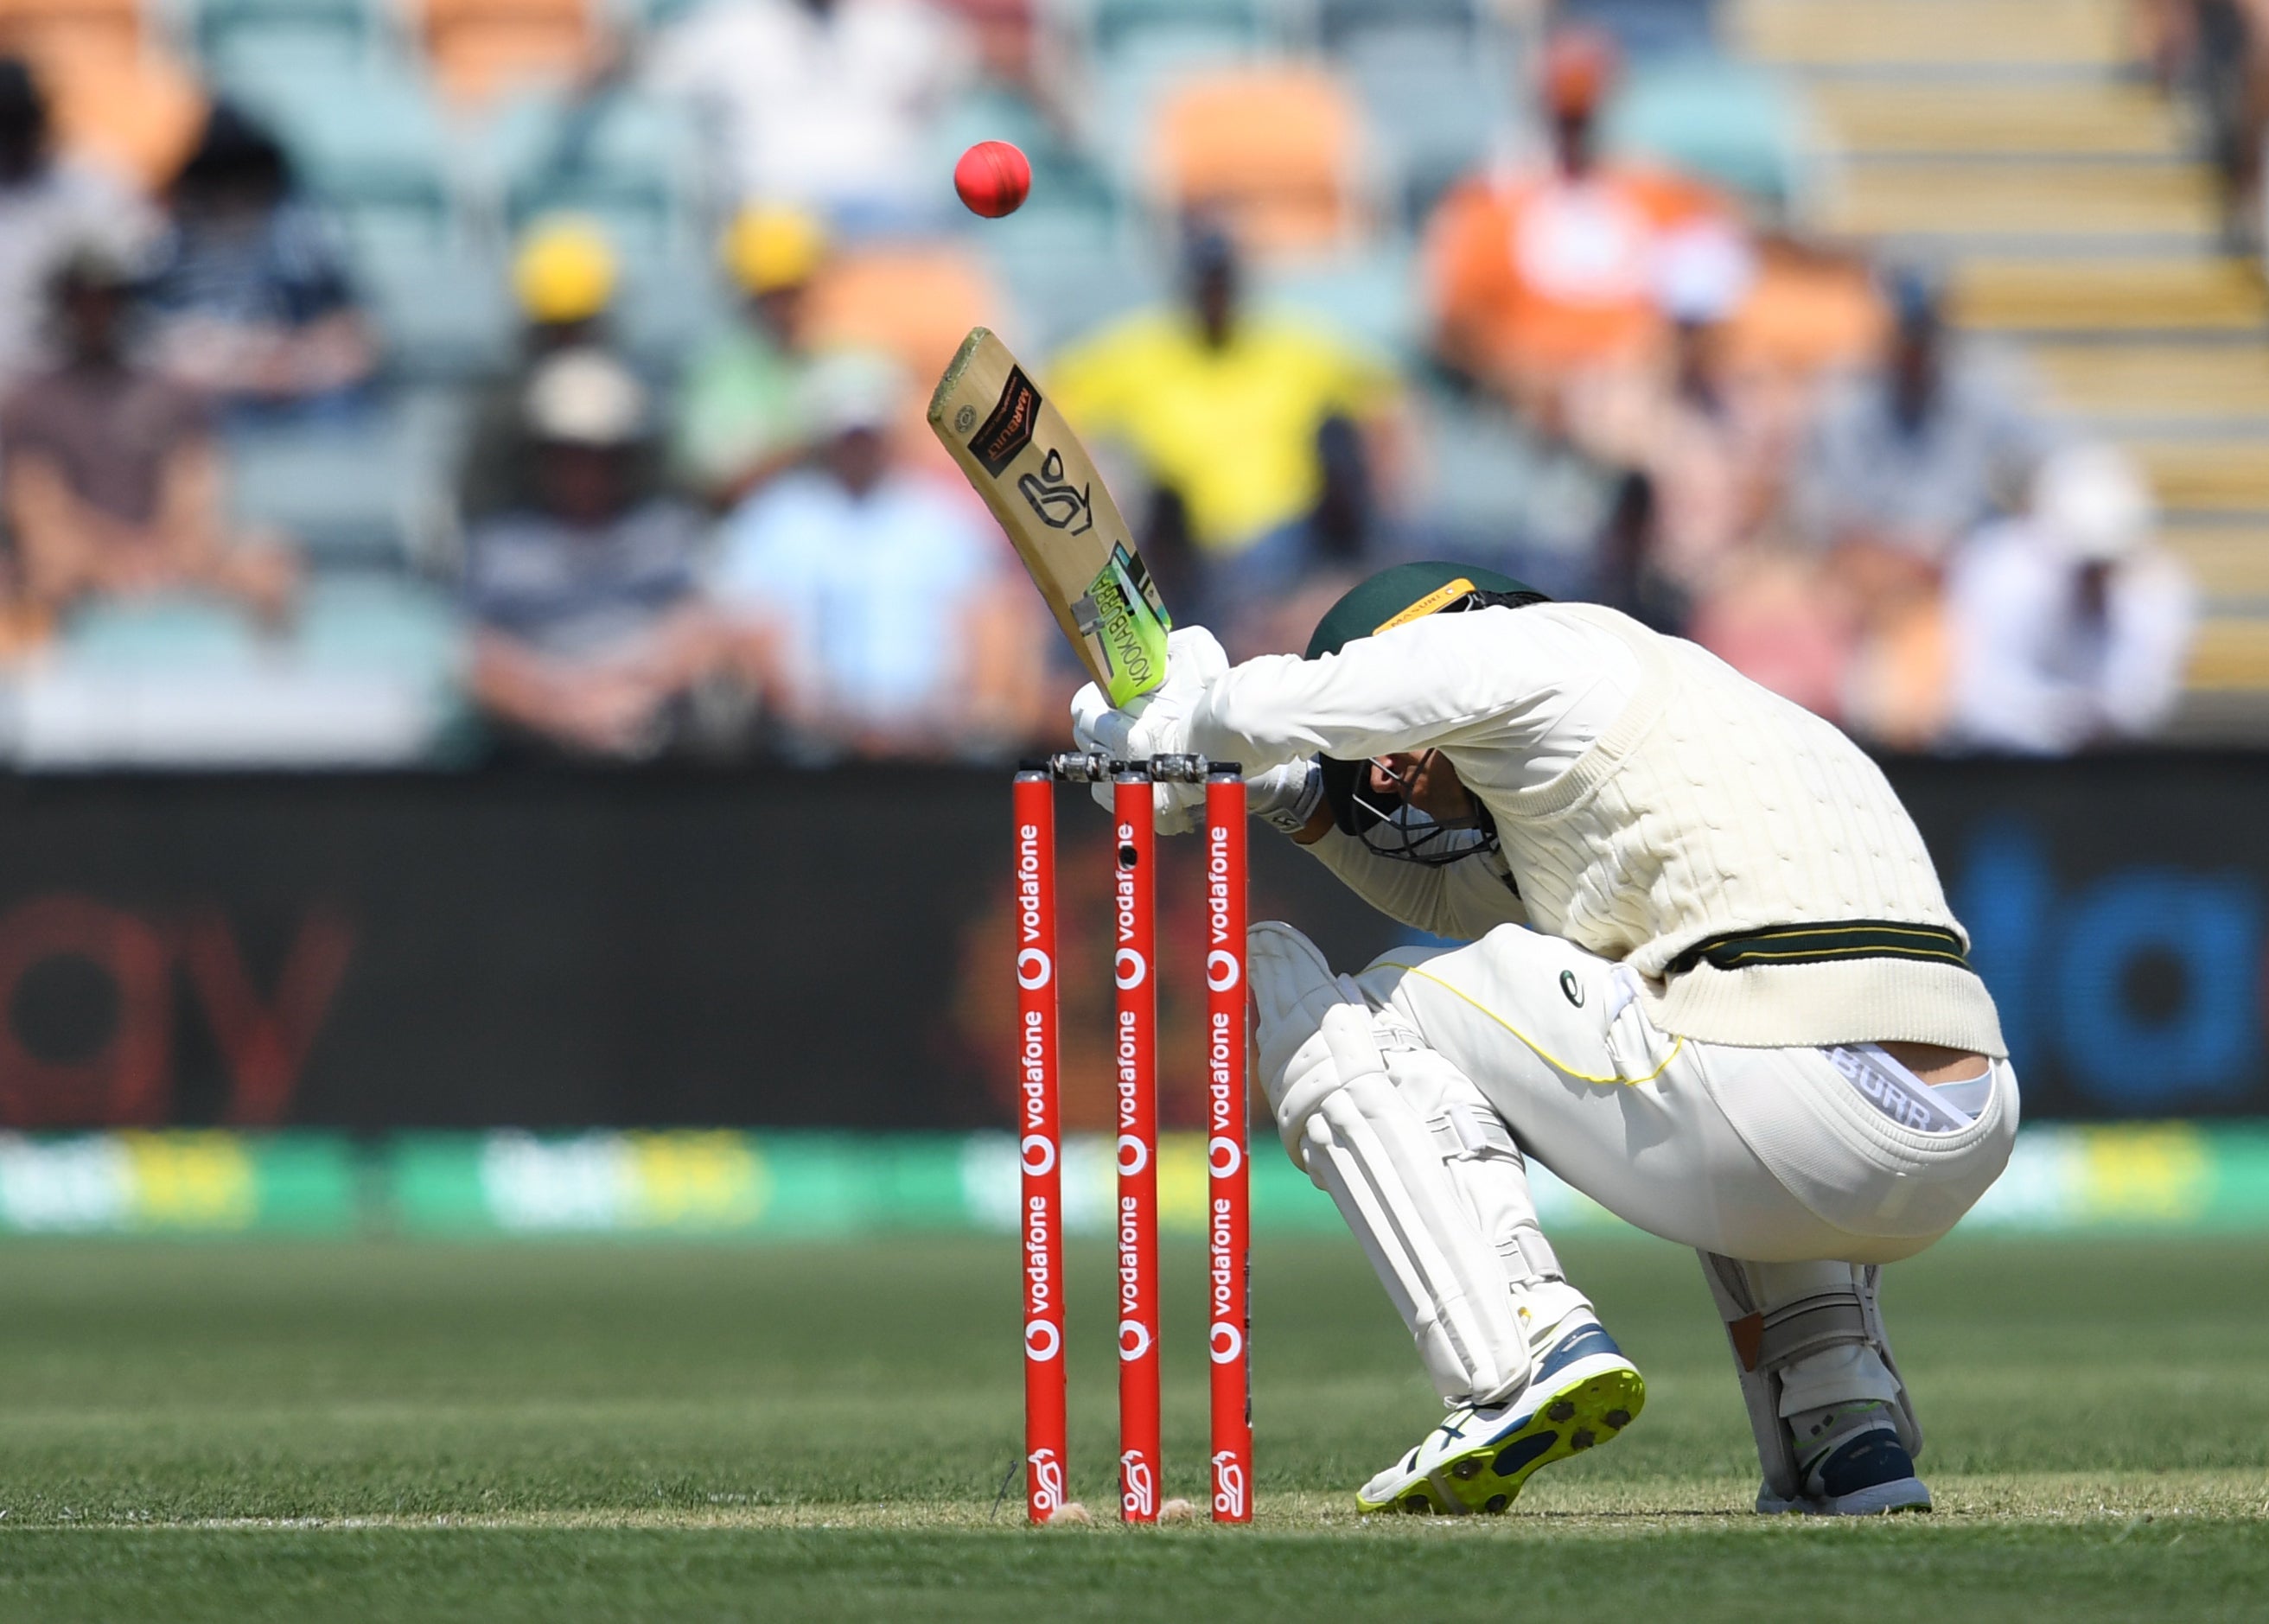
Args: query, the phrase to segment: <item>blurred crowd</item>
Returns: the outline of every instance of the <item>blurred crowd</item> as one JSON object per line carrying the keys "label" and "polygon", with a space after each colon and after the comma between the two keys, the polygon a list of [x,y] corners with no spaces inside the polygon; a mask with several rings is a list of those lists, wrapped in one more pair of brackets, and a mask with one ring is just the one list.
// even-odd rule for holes
{"label": "blurred crowd", "polygon": [[2196,107],[2212,157],[2222,177],[2225,236],[2233,251],[2259,253],[2263,247],[2263,153],[2269,142],[2269,0],[2135,0],[2132,11],[2140,54],[2162,92],[2185,97]]}
{"label": "blurred crowd", "polygon": [[[1001,327],[1098,454],[1176,616],[1212,624],[1238,655],[1293,648],[1349,580],[1400,557],[1466,558],[1676,631],[1860,735],[1894,748],[2062,752],[2153,733],[2171,712],[2196,617],[2191,587],[2155,542],[2150,491],[2128,457],[2056,423],[2019,367],[1955,325],[1939,271],[1807,235],[1801,122],[1711,42],[1707,6],[1659,0],[1592,9],[1452,0],[702,0],[601,12],[588,0],[435,0],[409,22],[356,0],[208,0],[173,32],[130,0],[75,0],[86,18],[126,17],[136,60],[196,61],[177,117],[127,149],[70,132],[88,43],[61,47],[1,1],[0,145],[0,669],[20,759],[433,761],[493,753],[598,761],[732,757],[998,759],[1057,735],[1075,671],[1005,543],[921,424],[928,388],[967,325]],[[957,214],[945,180],[960,144],[1016,138],[1035,159],[1032,202],[998,224]],[[2205,7],[2162,0],[2170,65]]]}

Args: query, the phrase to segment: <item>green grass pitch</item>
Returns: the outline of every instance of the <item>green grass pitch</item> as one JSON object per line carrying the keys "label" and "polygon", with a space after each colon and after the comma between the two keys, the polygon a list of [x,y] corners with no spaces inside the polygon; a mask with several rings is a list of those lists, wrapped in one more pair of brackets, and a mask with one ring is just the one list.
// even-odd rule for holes
{"label": "green grass pitch", "polygon": [[[1107,1259],[1094,1247],[1074,1251],[1074,1490],[1098,1516],[1093,1528],[1025,1529],[1016,1488],[993,1510],[1021,1424],[1012,1242],[913,1237],[807,1246],[11,1242],[0,1246],[0,1620],[1062,1619],[1681,1620],[2259,1619],[2269,1615],[2269,1254],[2258,1240],[1951,1243],[1889,1273],[1886,1305],[1931,1438],[1923,1463],[1941,1504],[1933,1517],[1811,1524],[1747,1515],[1755,1473],[1721,1337],[1691,1255],[1639,1240],[1568,1245],[1570,1265],[1650,1379],[1649,1407],[1620,1442],[1542,1473],[1506,1517],[1356,1521],[1349,1491],[1428,1425],[1436,1407],[1395,1319],[1350,1243],[1270,1240],[1255,1253],[1259,1524],[1248,1529],[1115,1527]],[[1197,1497],[1205,1451],[1200,1246],[1169,1244],[1167,1491]]]}

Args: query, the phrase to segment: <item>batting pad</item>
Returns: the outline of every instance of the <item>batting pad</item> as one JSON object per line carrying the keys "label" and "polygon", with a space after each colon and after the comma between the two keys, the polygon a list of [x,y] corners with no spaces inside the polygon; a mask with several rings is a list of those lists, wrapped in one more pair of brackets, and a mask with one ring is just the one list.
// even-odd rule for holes
{"label": "batting pad", "polygon": [[1390,1081],[1370,1031],[1369,1012],[1360,1006],[1341,1006],[1324,1022],[1334,1081],[1305,1118],[1304,1132],[1312,1177],[1331,1195],[1401,1314],[1439,1394],[1446,1403],[1482,1405],[1507,1400],[1524,1388],[1531,1369],[1527,1339],[1516,1317],[1502,1261],[1460,1197],[1431,1130]]}

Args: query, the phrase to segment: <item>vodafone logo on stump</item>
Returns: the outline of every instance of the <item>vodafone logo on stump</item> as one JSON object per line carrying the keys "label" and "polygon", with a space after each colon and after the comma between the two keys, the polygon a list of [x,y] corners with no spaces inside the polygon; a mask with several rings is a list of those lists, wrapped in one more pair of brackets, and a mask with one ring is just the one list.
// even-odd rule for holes
{"label": "vodafone logo on stump", "polygon": [[1216,949],[1208,952],[1206,962],[1206,981],[1208,990],[1218,993],[1230,991],[1238,985],[1241,978],[1241,965],[1237,956],[1229,951]]}
{"label": "vodafone logo on stump", "polygon": [[1037,948],[1024,948],[1017,953],[1016,965],[1017,983],[1020,988],[1029,991],[1038,990],[1049,985],[1053,972],[1052,962],[1047,953]]}

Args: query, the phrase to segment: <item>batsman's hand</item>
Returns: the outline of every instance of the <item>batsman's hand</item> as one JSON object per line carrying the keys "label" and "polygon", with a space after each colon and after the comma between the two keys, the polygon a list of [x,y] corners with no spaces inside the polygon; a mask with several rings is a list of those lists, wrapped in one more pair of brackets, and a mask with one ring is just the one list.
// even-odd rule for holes
{"label": "batsman's hand", "polygon": [[[1201,626],[1188,626],[1169,633],[1166,675],[1157,688],[1116,708],[1095,683],[1085,683],[1074,697],[1070,711],[1075,741],[1081,749],[1099,750],[1120,760],[1144,760],[1154,755],[1187,753],[1191,714],[1208,685],[1230,668],[1226,654],[1212,633]],[[1156,832],[1168,836],[1193,832],[1203,824],[1203,786],[1160,783],[1152,786]],[[1112,786],[1100,783],[1090,786],[1091,797],[1108,810],[1113,803]]]}

